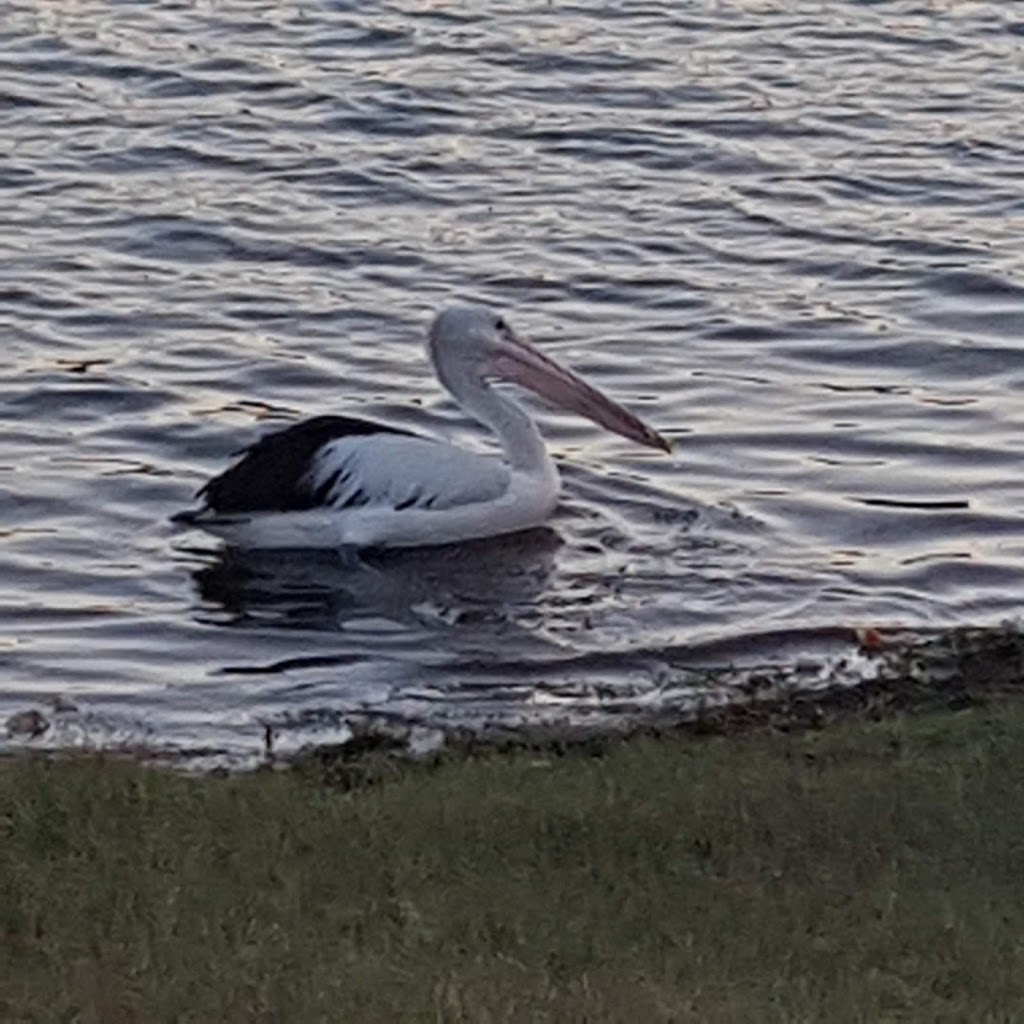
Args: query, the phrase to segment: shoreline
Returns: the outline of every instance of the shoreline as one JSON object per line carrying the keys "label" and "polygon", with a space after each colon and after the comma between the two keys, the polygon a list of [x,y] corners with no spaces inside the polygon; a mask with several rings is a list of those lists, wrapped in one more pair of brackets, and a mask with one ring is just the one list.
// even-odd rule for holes
{"label": "shoreline", "polygon": [[20,731],[29,741],[0,753],[0,762],[21,756],[122,758],[192,772],[219,774],[294,769],[320,771],[335,784],[352,785],[393,773],[402,766],[471,758],[490,752],[534,751],[544,753],[599,752],[638,738],[739,735],[760,731],[796,732],[821,729],[853,719],[876,721],[892,715],[971,707],[994,696],[1024,692],[1024,634],[1015,623],[996,627],[966,627],[927,633],[902,629],[849,631],[850,654],[834,660],[823,683],[813,688],[801,676],[826,676],[820,662],[807,667],[775,663],[738,669],[731,666],[703,668],[709,695],[731,692],[731,699],[709,700],[705,707],[677,712],[660,707],[623,714],[597,707],[589,718],[508,725],[498,721],[471,728],[404,721],[387,714],[362,713],[340,716],[330,731],[346,733],[346,742],[323,742],[279,750],[279,731],[267,724],[262,755],[248,768],[220,765],[216,752],[175,752],[133,743],[106,748],[34,746],[34,738],[45,738],[48,722],[41,712],[31,708],[7,719],[8,735]]}

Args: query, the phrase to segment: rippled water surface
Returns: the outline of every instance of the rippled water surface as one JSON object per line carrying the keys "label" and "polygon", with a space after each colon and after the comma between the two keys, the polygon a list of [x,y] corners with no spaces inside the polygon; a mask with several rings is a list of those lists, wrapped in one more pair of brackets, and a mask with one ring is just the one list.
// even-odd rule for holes
{"label": "rippled water surface", "polygon": [[[345,715],[359,708],[429,723],[616,713],[702,695],[686,671],[694,665],[795,656],[849,626],[986,624],[1017,614],[1024,584],[1024,114],[1024,11],[1013,3],[502,4],[500,15],[469,4],[234,3],[7,3],[0,24],[0,192],[0,717],[33,706],[53,720],[41,742],[131,742],[244,757],[260,749],[266,723],[293,742],[344,732]],[[353,412],[485,448],[491,443],[440,391],[423,357],[422,338],[432,310],[458,296],[498,305],[517,327],[657,424],[677,445],[670,459],[537,407],[566,484],[550,528],[495,542],[354,561],[337,556],[241,556],[167,522],[200,483],[262,431],[309,413]]]}

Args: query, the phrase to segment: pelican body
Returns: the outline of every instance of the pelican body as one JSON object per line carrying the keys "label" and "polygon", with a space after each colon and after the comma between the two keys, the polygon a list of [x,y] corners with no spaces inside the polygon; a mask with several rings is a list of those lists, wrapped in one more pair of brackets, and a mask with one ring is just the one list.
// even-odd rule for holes
{"label": "pelican body", "polygon": [[494,432],[501,444],[502,458],[479,455],[441,441],[369,421],[341,416],[318,416],[263,437],[246,450],[239,461],[199,490],[200,509],[180,513],[175,520],[203,528],[242,548],[411,547],[455,542],[522,530],[542,523],[558,501],[559,477],[535,422],[513,398],[494,387],[495,382],[512,382],[635,442],[670,451],[665,438],[618,404],[515,334],[500,315],[480,305],[451,306],[436,316],[429,332],[428,351],[438,378],[465,411]]}

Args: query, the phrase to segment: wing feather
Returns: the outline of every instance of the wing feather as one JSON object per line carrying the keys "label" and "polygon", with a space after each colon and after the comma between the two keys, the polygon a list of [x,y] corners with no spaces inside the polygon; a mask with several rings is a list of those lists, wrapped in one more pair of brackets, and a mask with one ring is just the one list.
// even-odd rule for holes
{"label": "wing feather", "polygon": [[410,433],[382,424],[350,417],[325,415],[312,418],[266,435],[245,450],[241,459],[227,470],[207,483],[197,495],[204,503],[204,510],[221,515],[243,514],[253,512],[279,512],[304,511],[322,504],[322,497],[308,486],[308,477],[318,453],[333,441],[344,438],[363,439],[379,436],[396,437],[415,437]]}
{"label": "wing feather", "polygon": [[317,454],[308,478],[308,485],[320,503],[335,509],[374,505],[399,510],[414,508],[442,510],[497,498],[508,488],[509,472],[499,459],[485,457],[434,440],[412,436],[379,435],[365,438],[342,438],[325,445]]}
{"label": "wing feather", "polygon": [[269,434],[250,446],[236,464],[209,482],[198,492],[204,506],[198,511],[181,513],[175,518],[189,522],[213,522],[263,512],[298,512],[319,509],[338,510],[373,506],[395,509],[449,509],[499,497],[508,488],[509,471],[500,460],[481,456],[450,445],[381,424],[339,416],[320,416]]}

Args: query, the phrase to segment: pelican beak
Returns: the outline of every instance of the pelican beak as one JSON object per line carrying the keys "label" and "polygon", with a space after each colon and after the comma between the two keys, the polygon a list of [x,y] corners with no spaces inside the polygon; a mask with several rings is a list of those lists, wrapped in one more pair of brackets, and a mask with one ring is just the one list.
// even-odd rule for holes
{"label": "pelican beak", "polygon": [[504,346],[491,362],[491,369],[497,377],[526,388],[559,407],[583,416],[602,427],[636,442],[668,452],[672,450],[668,440],[625,408],[589,384],[569,369],[560,365],[520,338],[512,336],[510,331]]}

